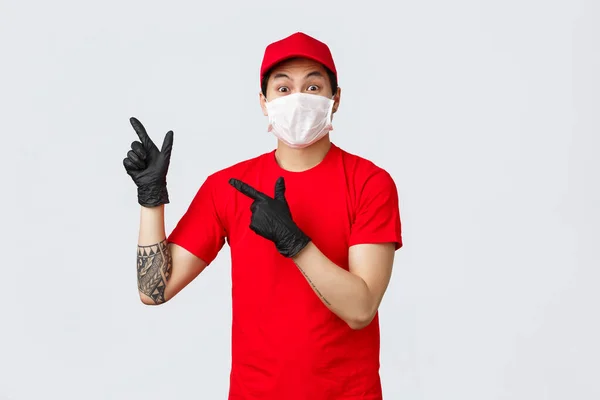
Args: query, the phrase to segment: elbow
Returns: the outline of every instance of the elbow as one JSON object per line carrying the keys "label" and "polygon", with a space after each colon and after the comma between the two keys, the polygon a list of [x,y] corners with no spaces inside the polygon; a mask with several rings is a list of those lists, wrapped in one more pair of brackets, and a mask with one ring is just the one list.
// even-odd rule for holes
{"label": "elbow", "polygon": [[158,300],[160,299],[155,300],[144,294],[140,293],[140,300],[144,305],[151,306],[157,306],[166,303],[167,301],[166,299]]}
{"label": "elbow", "polygon": [[346,320],[346,322],[352,330],[360,330],[365,328],[370,325],[374,318],[376,313],[366,313],[362,314],[358,314]]}
{"label": "elbow", "polygon": [[143,305],[150,306],[154,306],[158,304],[152,301],[153,300],[148,300],[144,298],[140,297],[141,302]]}
{"label": "elbow", "polygon": [[349,327],[354,330],[360,330],[365,328],[369,326],[375,317],[378,310],[378,305],[374,302],[366,299],[362,303],[360,307],[356,307],[353,311],[349,316],[349,318],[344,318]]}

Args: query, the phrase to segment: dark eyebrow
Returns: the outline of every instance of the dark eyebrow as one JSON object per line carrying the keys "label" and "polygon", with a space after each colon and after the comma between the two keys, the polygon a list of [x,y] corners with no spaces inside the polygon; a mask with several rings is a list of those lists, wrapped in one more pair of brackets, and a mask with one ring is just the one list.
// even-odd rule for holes
{"label": "dark eyebrow", "polygon": [[305,78],[305,79],[311,77],[319,77],[323,78],[324,77],[322,73],[318,71],[315,71],[308,73]]}
{"label": "dark eyebrow", "polygon": [[[305,76],[305,80],[306,79],[310,77],[319,77],[323,78],[324,77],[322,73],[319,71],[312,71]],[[291,79],[287,74],[283,73],[277,73],[273,75],[273,79],[284,78]]]}
{"label": "dark eyebrow", "polygon": [[283,73],[276,73],[273,77],[273,79],[281,78],[285,78],[290,79],[289,76]]}

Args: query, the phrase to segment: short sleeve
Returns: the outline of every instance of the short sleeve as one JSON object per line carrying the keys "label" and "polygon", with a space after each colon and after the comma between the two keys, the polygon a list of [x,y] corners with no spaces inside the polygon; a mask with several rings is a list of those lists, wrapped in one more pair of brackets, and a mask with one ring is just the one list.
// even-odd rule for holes
{"label": "short sleeve", "polygon": [[384,243],[395,243],[396,250],[402,247],[401,225],[398,194],[396,186],[391,176],[384,170],[380,170],[371,175],[367,180],[360,191],[357,201],[357,207],[354,221],[352,225],[349,245]]}
{"label": "short sleeve", "polygon": [[211,177],[208,177],[198,191],[187,210],[167,239],[168,241],[184,248],[204,261],[209,264],[215,259],[225,242],[226,232],[217,212],[215,186]]}

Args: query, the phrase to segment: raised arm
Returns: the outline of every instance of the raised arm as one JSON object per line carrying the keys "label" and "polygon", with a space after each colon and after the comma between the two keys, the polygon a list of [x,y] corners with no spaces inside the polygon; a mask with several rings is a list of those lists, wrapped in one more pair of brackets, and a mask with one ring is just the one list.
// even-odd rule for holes
{"label": "raised arm", "polygon": [[140,218],[140,227],[137,254],[137,268],[138,288],[141,301],[148,305],[159,305],[172,298],[200,274],[208,264],[179,245],[167,242],[164,224],[164,204],[153,208],[142,207]]}
{"label": "raised arm", "polygon": [[140,140],[132,143],[131,148],[123,162],[125,169],[137,186],[138,202],[141,206],[140,225],[137,254],[137,273],[139,294],[142,302],[149,305],[162,304],[174,296],[189,283],[206,267],[207,263],[184,248],[168,242],[165,232],[164,213],[165,204],[169,203],[166,181],[173,141],[173,132],[169,131],[165,136],[161,150],[151,140],[142,124],[135,117],[129,120]]}

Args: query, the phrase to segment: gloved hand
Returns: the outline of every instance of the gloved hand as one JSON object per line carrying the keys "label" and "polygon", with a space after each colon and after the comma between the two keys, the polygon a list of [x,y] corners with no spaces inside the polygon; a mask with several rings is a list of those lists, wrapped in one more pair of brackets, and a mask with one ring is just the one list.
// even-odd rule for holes
{"label": "gloved hand", "polygon": [[131,148],[123,162],[126,171],[132,178],[138,189],[138,203],[143,206],[148,207],[152,207],[169,203],[169,199],[167,190],[166,177],[168,170],[173,141],[173,132],[170,131],[166,134],[160,151],[149,137],[144,127],[137,119],[132,117],[130,122],[139,137],[140,141],[135,141],[131,144]]}
{"label": "gloved hand", "polygon": [[301,251],[311,240],[306,234],[304,234],[294,222],[287,202],[285,198],[285,185],[284,178],[281,177],[276,180],[275,186],[274,199],[258,191],[245,183],[233,178],[228,181],[232,186],[243,194],[254,200],[250,208],[252,213],[250,229],[259,235],[274,242],[278,251],[285,257],[293,257]]}

